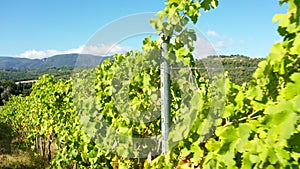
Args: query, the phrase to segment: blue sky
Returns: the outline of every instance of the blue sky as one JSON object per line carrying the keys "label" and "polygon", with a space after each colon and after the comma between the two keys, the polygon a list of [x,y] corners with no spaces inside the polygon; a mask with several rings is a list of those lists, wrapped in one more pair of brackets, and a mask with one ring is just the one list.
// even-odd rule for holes
{"label": "blue sky", "polygon": [[[156,12],[164,8],[164,1],[144,0],[118,0],[114,1],[92,0],[86,1],[78,0],[3,0],[0,3],[0,56],[15,56],[33,58],[39,58],[48,56],[54,54],[79,51],[97,31],[106,26],[110,23],[122,17],[138,13],[149,12]],[[275,13],[286,13],[286,6],[279,7],[278,0],[221,0],[217,9],[202,14],[196,26],[202,33],[214,46],[217,50],[219,54],[242,54],[254,57],[264,57],[268,54],[272,44],[281,39],[277,32],[277,23],[272,23],[272,18]],[[140,47],[140,40],[144,36],[137,36],[118,45],[119,51]],[[105,44],[99,50],[106,47]]]}

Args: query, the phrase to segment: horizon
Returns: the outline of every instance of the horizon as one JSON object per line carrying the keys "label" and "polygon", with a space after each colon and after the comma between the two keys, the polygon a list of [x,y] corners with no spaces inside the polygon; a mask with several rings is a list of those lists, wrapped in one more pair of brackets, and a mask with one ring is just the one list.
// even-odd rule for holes
{"label": "horizon", "polygon": [[[12,58],[21,59],[25,59],[36,60],[34,59],[40,60],[49,58],[57,56],[70,55],[88,55],[98,57],[113,57],[113,55],[96,55],[84,53],[66,53],[62,54],[56,54],[48,57],[42,58],[29,58],[13,56],[4,56],[0,55],[0,58]],[[204,59],[210,57],[216,57],[216,56],[220,58],[222,58],[222,56],[225,56],[230,58],[239,57],[247,57],[253,59],[255,58],[262,59],[265,57],[257,57],[249,56],[241,54],[214,54],[216,55],[212,54],[214,55],[207,55],[206,57],[200,58],[193,58],[196,60],[201,59],[199,60]]]}

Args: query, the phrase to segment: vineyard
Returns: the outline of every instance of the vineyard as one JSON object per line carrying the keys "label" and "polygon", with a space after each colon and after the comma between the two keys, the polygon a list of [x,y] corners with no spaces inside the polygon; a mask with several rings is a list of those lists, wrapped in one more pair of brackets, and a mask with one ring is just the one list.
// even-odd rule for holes
{"label": "vineyard", "polygon": [[[115,54],[113,60],[107,59],[95,68],[87,69],[74,74],[69,80],[59,79],[49,75],[44,75],[35,83],[29,97],[14,96],[3,105],[0,117],[0,122],[8,124],[25,141],[25,145],[36,151],[36,153],[48,159],[50,168],[202,168],[300,168],[300,51],[300,0],[280,0],[280,4],[289,3],[288,13],[275,15],[272,21],[279,21],[278,33],[283,37],[283,41],[274,44],[266,60],[261,61],[250,82],[238,85],[230,81],[226,72],[210,72],[204,77],[200,70],[194,69],[195,65],[193,54],[194,44],[197,39],[193,30],[187,27],[189,22],[196,24],[201,11],[208,11],[218,6],[218,0],[202,0],[198,1],[188,0],[170,0],[165,3],[165,9],[157,13],[157,18],[150,21],[160,37],[152,41],[150,37],[144,38],[142,51],[133,51],[123,54]],[[168,140],[168,152],[164,154],[161,149],[162,133],[161,128],[162,122],[160,116],[161,110],[160,81],[162,53],[166,54],[165,58],[169,65],[178,69],[169,72],[171,78],[170,85],[170,130]],[[167,48],[161,48],[162,43],[167,43]],[[220,63],[210,63],[210,65],[216,66]]]}

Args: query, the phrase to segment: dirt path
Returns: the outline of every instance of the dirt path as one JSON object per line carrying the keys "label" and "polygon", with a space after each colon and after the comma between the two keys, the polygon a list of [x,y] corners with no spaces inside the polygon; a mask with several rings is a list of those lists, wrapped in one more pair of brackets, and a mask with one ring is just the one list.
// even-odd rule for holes
{"label": "dirt path", "polygon": [[35,156],[33,151],[29,150],[29,149],[24,147],[24,143],[22,143],[17,135],[13,133],[13,132],[10,127],[6,124],[0,122],[0,168],[7,168],[7,169],[11,168],[16,169],[14,168],[25,169],[41,169],[46,168],[45,164],[46,164],[45,160]]}

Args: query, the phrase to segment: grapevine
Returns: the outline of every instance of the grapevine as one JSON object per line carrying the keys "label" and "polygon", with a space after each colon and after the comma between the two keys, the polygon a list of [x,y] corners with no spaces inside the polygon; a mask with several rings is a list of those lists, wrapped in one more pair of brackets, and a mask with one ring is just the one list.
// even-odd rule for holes
{"label": "grapevine", "polygon": [[[160,103],[159,99],[160,75],[159,68],[161,49],[160,45],[164,41],[168,41],[167,61],[174,67],[194,67],[193,51],[196,38],[195,32],[187,27],[188,22],[196,23],[201,10],[209,10],[218,6],[218,0],[207,0],[199,1],[187,0],[183,1],[175,0],[168,0],[165,9],[157,13],[157,18],[150,21],[160,36],[156,41],[148,37],[143,40],[143,51],[133,51],[123,54],[116,54],[113,60],[106,60],[96,68],[82,70],[69,80],[56,79],[52,76],[48,75],[41,76],[28,97],[13,96],[4,106],[0,116],[1,121],[7,123],[26,140],[26,144],[43,156],[47,156],[51,168],[299,168],[300,159],[300,146],[299,142],[300,134],[300,67],[300,3],[295,0],[280,0],[280,4],[289,3],[288,12],[274,16],[273,21],[279,21],[278,33],[283,37],[283,41],[273,45],[270,53],[264,61],[260,62],[259,67],[253,75],[253,80],[248,84],[238,85],[231,82],[227,75],[217,74],[209,79],[204,79],[198,70],[188,69],[182,69],[177,72],[170,72],[171,76],[176,77],[171,80],[171,122],[175,133],[170,132],[169,144],[171,148],[167,155],[160,154]],[[182,124],[192,124],[186,128],[182,128]]]}

